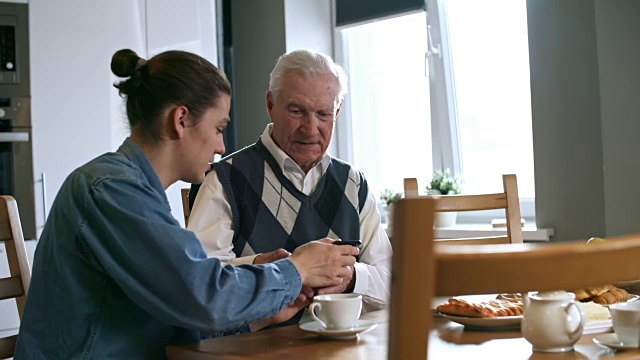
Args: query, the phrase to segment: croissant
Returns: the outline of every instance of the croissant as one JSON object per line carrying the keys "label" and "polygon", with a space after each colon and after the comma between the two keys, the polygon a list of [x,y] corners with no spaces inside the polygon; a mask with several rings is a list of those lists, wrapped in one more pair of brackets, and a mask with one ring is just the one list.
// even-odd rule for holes
{"label": "croissant", "polygon": [[610,290],[600,295],[594,297],[592,300],[595,303],[603,305],[616,303],[628,300],[628,293],[626,290],[615,287],[612,287]]}
{"label": "croissant", "polygon": [[599,296],[611,290],[614,287],[611,285],[605,285],[603,286],[593,287],[589,287],[573,291],[576,297],[575,299],[579,301],[591,298],[597,296]]}

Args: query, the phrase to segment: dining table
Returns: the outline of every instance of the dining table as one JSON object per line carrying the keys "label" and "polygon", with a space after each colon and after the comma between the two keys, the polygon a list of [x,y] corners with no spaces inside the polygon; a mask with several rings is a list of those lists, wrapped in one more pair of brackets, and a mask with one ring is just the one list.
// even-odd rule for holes
{"label": "dining table", "polygon": [[[366,313],[361,316],[363,320],[377,323],[374,328],[347,338],[333,338],[321,336],[304,330],[298,325],[292,325],[259,331],[203,340],[193,344],[167,347],[167,356],[169,360],[188,359],[198,360],[223,359],[236,360],[247,359],[386,359],[388,347],[388,310],[379,310]],[[534,352],[531,345],[522,335],[519,329],[496,329],[472,330],[434,313],[428,344],[428,359],[473,359],[512,360],[525,359],[529,360],[578,359],[590,360],[603,359],[640,359],[640,349],[632,349],[623,351],[596,344],[592,339],[604,334],[600,333],[583,334],[574,347],[574,351],[555,353]],[[629,293],[638,293],[639,288]],[[605,331],[611,333],[610,329]]]}

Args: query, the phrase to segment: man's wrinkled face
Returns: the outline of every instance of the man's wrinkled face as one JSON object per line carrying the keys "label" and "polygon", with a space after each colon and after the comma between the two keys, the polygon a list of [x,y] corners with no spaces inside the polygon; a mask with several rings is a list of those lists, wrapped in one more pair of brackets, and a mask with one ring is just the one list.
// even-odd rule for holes
{"label": "man's wrinkled face", "polygon": [[340,104],[337,97],[339,89],[338,80],[331,74],[315,76],[308,76],[298,72],[287,73],[284,79],[282,88],[275,99],[269,91],[266,97],[268,113],[273,124],[271,136],[275,143],[306,172],[312,168],[315,162],[321,158],[329,145],[336,117],[339,111]]}

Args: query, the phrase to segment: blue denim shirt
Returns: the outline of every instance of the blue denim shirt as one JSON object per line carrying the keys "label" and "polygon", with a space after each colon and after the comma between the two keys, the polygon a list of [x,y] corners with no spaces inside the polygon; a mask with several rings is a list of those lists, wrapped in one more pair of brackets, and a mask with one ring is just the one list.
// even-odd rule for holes
{"label": "blue denim shirt", "polygon": [[165,359],[165,345],[197,341],[205,334],[238,330],[252,322],[272,315],[295,299],[301,288],[301,279],[293,264],[287,259],[260,266],[222,266],[218,259],[208,259],[198,240],[193,233],[182,228],[172,216],[164,190],[152,166],[142,151],[131,139],[127,139],[117,152],[106,154],[77,169],[66,179],[54,202],[35,254],[31,283],[16,348],[15,359]]}

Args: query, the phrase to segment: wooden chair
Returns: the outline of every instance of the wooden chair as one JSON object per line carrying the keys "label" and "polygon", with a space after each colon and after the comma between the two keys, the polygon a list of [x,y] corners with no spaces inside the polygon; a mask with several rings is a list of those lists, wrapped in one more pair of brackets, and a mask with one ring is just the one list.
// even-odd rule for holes
{"label": "wooden chair", "polygon": [[[10,273],[10,277],[0,279],[0,300],[15,298],[17,306],[19,317],[22,318],[31,276],[17,204],[14,198],[10,196],[0,196],[0,241],[4,242]],[[0,359],[8,358],[13,356],[17,335],[0,339]]]}
{"label": "wooden chair", "polygon": [[[516,175],[508,174],[510,175],[503,175],[503,186],[504,192],[492,194],[436,196],[428,195],[438,200],[435,204],[435,212],[450,212],[455,211],[459,212],[470,211],[500,209],[504,209],[507,225],[507,234],[502,236],[471,238],[449,239],[436,239],[441,244],[463,244],[467,245],[478,244],[496,244],[519,243],[523,242],[519,201]],[[404,185],[405,198],[414,198],[419,196],[417,179],[413,178],[404,178]]]}
{"label": "wooden chair", "polygon": [[[640,234],[611,238],[604,242],[589,244],[584,241],[554,244],[445,245],[434,246],[433,235],[433,216],[438,200],[427,197],[401,199],[396,206],[394,221],[394,235],[393,276],[391,290],[389,337],[389,359],[426,359],[429,333],[432,315],[431,300],[432,295],[471,294],[484,294],[510,292],[543,291],[581,288],[640,278]],[[602,264],[595,272],[593,264]]]}
{"label": "wooden chair", "polygon": [[435,284],[434,269],[435,271],[433,233],[435,199],[427,197],[409,199],[402,199],[395,205],[394,216],[394,246],[392,266],[392,278],[390,304],[389,343],[389,359],[397,360],[414,359],[426,359],[426,353],[428,338],[432,320],[431,300]]}
{"label": "wooden chair", "polygon": [[190,214],[189,203],[189,195],[190,189],[188,188],[182,188],[181,191],[181,195],[183,211],[185,223],[185,227],[187,227],[189,219]]}

